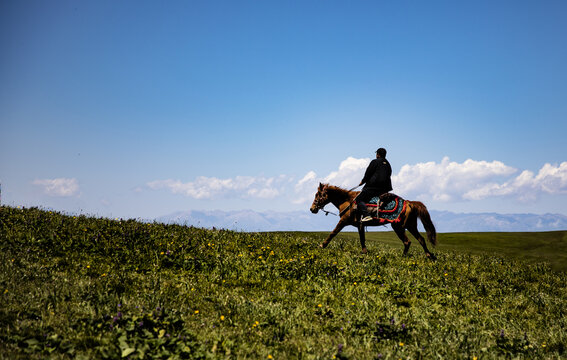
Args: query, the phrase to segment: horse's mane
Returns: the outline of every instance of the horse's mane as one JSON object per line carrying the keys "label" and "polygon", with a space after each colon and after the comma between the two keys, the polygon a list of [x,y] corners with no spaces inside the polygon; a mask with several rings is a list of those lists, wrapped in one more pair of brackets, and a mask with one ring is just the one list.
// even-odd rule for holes
{"label": "horse's mane", "polygon": [[349,191],[339,186],[332,185],[328,183],[322,183],[322,185],[328,188],[330,188],[334,190],[336,190]]}
{"label": "horse's mane", "polygon": [[326,184],[322,184],[324,185],[331,188],[341,190],[348,191],[348,190],[342,187],[334,185],[332,185],[328,183]]}
{"label": "horse's mane", "polygon": [[340,192],[346,193],[350,193],[351,191],[339,186],[332,185],[327,183],[325,183],[321,185],[323,185],[327,187],[327,189],[329,189]]}

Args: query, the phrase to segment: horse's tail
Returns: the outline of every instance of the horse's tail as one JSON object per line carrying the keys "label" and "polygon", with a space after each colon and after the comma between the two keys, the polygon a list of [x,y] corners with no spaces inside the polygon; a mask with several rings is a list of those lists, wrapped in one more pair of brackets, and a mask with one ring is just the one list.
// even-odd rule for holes
{"label": "horse's tail", "polygon": [[416,201],[411,201],[412,207],[417,208],[417,215],[421,220],[424,227],[426,231],[427,237],[430,243],[435,246],[437,243],[436,230],[432,221],[429,213],[426,207],[422,202]]}

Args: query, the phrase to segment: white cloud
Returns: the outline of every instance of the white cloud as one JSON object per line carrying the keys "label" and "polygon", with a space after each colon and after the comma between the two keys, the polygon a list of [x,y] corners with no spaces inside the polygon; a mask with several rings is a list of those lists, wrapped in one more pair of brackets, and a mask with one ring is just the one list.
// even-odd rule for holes
{"label": "white cloud", "polygon": [[318,184],[321,179],[319,179],[314,171],[309,171],[303,178],[296,183],[294,188],[295,194],[291,201],[295,204],[302,204],[308,202],[313,195],[313,191],[317,188]]}
{"label": "white cloud", "polygon": [[499,161],[478,161],[469,159],[461,163],[451,162],[447,156],[439,163],[434,162],[420,163],[413,165],[403,165],[398,174],[392,176],[394,191],[400,194],[408,194],[419,197],[428,197],[438,201],[449,201],[461,199],[472,199],[471,192],[483,186],[492,186],[497,184],[496,180],[503,179],[518,171]]}
{"label": "white cloud", "polygon": [[467,160],[462,163],[451,162],[446,156],[439,164],[433,162],[404,165],[398,174],[393,177],[394,191],[407,196],[426,197],[439,201],[470,200],[480,200],[491,197],[511,197],[521,201],[534,199],[543,193],[554,194],[567,194],[567,161],[557,166],[546,164],[540,169],[537,175],[527,169],[514,176],[519,170],[506,165],[499,161],[486,162],[486,161]]}
{"label": "white cloud", "polygon": [[[500,161],[481,161],[469,159],[461,163],[452,161],[447,156],[439,162],[429,162],[403,165],[398,173],[392,175],[393,192],[405,198],[425,201],[430,200],[442,202],[465,201],[475,201],[493,197],[509,197],[522,201],[536,198],[542,194],[567,194],[567,161],[558,165],[545,164],[537,174],[527,170],[522,171],[507,165]],[[241,198],[272,199],[280,197],[294,204],[303,204],[312,202],[320,182],[340,186],[347,189],[356,186],[362,178],[371,159],[348,157],[339,164],[338,169],[324,175],[319,175],[314,171],[309,171],[299,180],[293,181],[292,176],[266,177],[238,176],[233,178],[197,177],[194,181],[186,182],[171,179],[153,181],[146,184],[153,190],[164,189],[174,194],[179,194],[197,199],[217,199],[222,197]]]}
{"label": "white cloud", "polygon": [[79,187],[77,179],[73,178],[56,178],[54,179],[37,179],[32,182],[32,184],[42,187],[45,194],[56,197],[69,197],[74,196],[79,194]]}
{"label": "white cloud", "polygon": [[338,171],[331,172],[330,174],[325,177],[323,181],[338,186],[351,188],[352,187],[358,185],[363,176],[366,169],[370,162],[369,158],[357,159],[349,156],[346,160],[342,161],[339,167]]}
{"label": "white cloud", "polygon": [[522,171],[518,176],[501,184],[493,183],[489,183],[471,190],[464,194],[464,199],[477,200],[493,196],[513,196],[520,200],[531,200],[536,198],[540,193],[557,194],[567,194],[567,162],[564,162],[557,166],[546,164],[540,169],[537,176],[533,172],[526,170]]}
{"label": "white cloud", "polygon": [[314,171],[310,171],[295,185],[296,189],[300,189],[306,184],[310,185],[311,184],[315,181],[317,181],[317,176],[315,172]]}
{"label": "white cloud", "polygon": [[212,199],[221,196],[269,199],[276,197],[281,194],[281,185],[288,178],[284,176],[276,177],[261,177],[239,176],[234,178],[222,179],[214,177],[207,177],[201,176],[190,182],[182,182],[178,180],[158,180],[147,183],[148,187],[154,190],[161,189],[166,189],[175,194],[180,194],[197,199]]}
{"label": "white cloud", "polygon": [[309,171],[295,186],[295,196],[292,202],[296,204],[302,204],[312,201],[316,192],[319,183],[326,183],[347,188],[351,188],[358,185],[363,176],[367,166],[370,162],[369,158],[358,159],[353,157],[349,157],[341,162],[337,171],[333,171],[326,176],[320,177],[313,171]]}
{"label": "white cloud", "polygon": [[561,194],[567,194],[567,162],[563,162],[558,166],[554,166],[550,164],[545,164],[540,170],[538,174],[534,180],[536,187],[540,188],[543,191],[552,194],[560,193]]}
{"label": "white cloud", "polygon": [[[544,193],[551,194],[567,194],[567,161],[557,165],[545,164],[539,171],[537,175],[527,170],[522,171],[507,165],[500,161],[481,161],[469,159],[461,163],[451,161],[447,156],[440,162],[429,162],[403,165],[397,174],[393,174],[392,179],[394,192],[404,197],[414,199],[429,199],[441,202],[482,200],[491,197],[510,197],[522,201],[533,199]],[[349,157],[339,165],[338,170],[332,172],[325,176],[319,176],[313,171],[308,172],[304,177],[295,184],[295,194],[294,203],[305,203],[312,200],[316,191],[319,181],[348,188],[357,185],[362,177],[370,159],[365,158],[359,159]]]}

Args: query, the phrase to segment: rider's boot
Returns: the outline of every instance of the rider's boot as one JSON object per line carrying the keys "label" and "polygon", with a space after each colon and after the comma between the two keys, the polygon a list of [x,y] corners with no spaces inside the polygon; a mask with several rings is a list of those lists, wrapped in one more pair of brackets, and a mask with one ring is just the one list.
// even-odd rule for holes
{"label": "rider's boot", "polygon": [[361,222],[368,222],[374,220],[372,216],[366,211],[361,213]]}
{"label": "rider's boot", "polygon": [[370,215],[366,206],[363,202],[359,202],[357,205],[357,208],[361,215],[361,223],[367,222],[373,220],[373,219]]}

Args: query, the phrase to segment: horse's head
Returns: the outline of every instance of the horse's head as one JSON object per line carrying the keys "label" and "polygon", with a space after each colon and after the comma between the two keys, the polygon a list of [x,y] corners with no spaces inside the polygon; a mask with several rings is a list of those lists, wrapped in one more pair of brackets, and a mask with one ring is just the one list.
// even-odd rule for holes
{"label": "horse's head", "polygon": [[313,202],[310,208],[310,211],[315,214],[327,204],[330,202],[327,191],[328,185],[326,184],[322,184],[320,183],[316,194]]}

